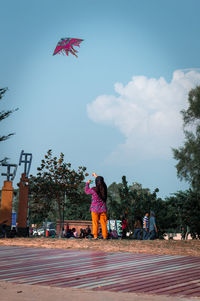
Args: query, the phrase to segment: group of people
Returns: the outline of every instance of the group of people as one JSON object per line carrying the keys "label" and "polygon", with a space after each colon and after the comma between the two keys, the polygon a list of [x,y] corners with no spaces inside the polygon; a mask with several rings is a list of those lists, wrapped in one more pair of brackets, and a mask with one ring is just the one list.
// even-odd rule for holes
{"label": "group of people", "polygon": [[133,238],[136,239],[141,240],[139,239],[148,240],[153,240],[156,238],[158,231],[156,223],[155,214],[153,211],[151,211],[149,216],[149,212],[146,212],[145,216],[144,217],[142,222],[138,216],[136,219],[134,226],[134,231]]}
{"label": "group of people", "polygon": [[76,229],[77,228],[72,228],[71,230],[68,226],[65,230],[64,233],[63,232],[65,238],[93,238],[93,236],[91,232],[90,226],[88,225],[86,229],[81,228],[80,230],[80,234],[79,235]]}
{"label": "group of people", "polygon": [[[107,209],[106,205],[107,193],[107,187],[102,176],[99,176],[95,173],[91,174],[95,177],[95,186],[91,188],[90,187],[91,180],[88,180],[85,187],[85,194],[92,194],[92,200],[90,208],[92,218],[93,232],[93,237],[95,240],[98,239],[98,225],[100,221],[102,231],[102,235],[103,239],[109,238],[107,227]],[[142,223],[139,218],[136,219],[134,227],[134,231],[133,238],[136,239],[141,239],[141,234],[144,241],[145,240],[151,240],[155,239],[158,231],[155,218],[155,214],[152,210],[149,217],[149,212],[146,213],[143,219]],[[127,222],[125,218],[122,221],[122,237],[123,239],[126,235]]]}
{"label": "group of people", "polygon": [[64,233],[64,237],[67,238],[78,238],[78,234],[75,228],[70,229],[68,228],[67,228]]}

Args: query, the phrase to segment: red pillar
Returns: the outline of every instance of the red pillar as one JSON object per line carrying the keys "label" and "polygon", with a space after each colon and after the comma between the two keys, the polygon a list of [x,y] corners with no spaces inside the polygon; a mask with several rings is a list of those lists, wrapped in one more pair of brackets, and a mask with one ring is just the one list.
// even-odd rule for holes
{"label": "red pillar", "polygon": [[18,215],[17,219],[19,235],[20,233],[22,236],[26,236],[27,232],[26,233],[27,227],[27,221],[28,203],[28,189],[29,180],[26,176],[24,172],[21,176],[20,182],[19,185],[19,200],[18,211]]}

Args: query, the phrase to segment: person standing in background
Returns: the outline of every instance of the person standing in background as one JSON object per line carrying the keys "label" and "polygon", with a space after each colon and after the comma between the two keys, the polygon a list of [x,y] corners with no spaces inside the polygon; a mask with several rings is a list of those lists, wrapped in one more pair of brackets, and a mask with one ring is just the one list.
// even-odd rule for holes
{"label": "person standing in background", "polygon": [[134,230],[133,239],[141,240],[139,239],[141,238],[142,224],[141,219],[138,217],[137,216],[134,224]]}
{"label": "person standing in background", "polygon": [[156,224],[155,215],[154,211],[151,211],[150,214],[149,229],[149,240],[154,240],[156,237],[157,232],[158,232]]}
{"label": "person standing in background", "polygon": [[149,237],[149,214],[147,211],[143,219],[143,240],[147,240]]}

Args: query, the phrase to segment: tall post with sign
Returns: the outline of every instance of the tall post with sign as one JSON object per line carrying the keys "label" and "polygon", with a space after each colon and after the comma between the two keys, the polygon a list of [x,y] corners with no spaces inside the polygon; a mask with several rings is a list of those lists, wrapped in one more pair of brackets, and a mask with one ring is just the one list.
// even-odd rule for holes
{"label": "tall post with sign", "polygon": [[5,233],[9,233],[10,229],[11,231],[12,217],[12,208],[13,194],[13,190],[12,181],[13,181],[16,174],[17,166],[16,164],[10,164],[6,162],[5,162],[1,164],[2,166],[7,167],[7,172],[0,175],[8,177],[7,178],[7,179],[4,183],[1,194],[1,201],[0,220],[0,225],[4,227],[5,231]]}
{"label": "tall post with sign", "polygon": [[19,185],[19,202],[18,209],[17,224],[18,234],[21,236],[26,236],[28,235],[27,228],[27,222],[28,204],[28,200],[29,182],[28,175],[30,170],[32,159],[32,154],[30,153],[26,153],[22,150],[20,157],[19,164],[20,166],[23,162],[24,164],[24,172],[22,173]]}

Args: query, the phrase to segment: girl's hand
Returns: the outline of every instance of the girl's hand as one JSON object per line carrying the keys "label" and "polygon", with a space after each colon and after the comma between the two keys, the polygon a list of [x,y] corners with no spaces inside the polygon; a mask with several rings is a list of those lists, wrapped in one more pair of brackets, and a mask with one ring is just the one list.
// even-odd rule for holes
{"label": "girl's hand", "polygon": [[89,185],[92,181],[93,180],[88,180]]}
{"label": "girl's hand", "polygon": [[92,173],[92,176],[97,177],[97,174],[96,173]]}

